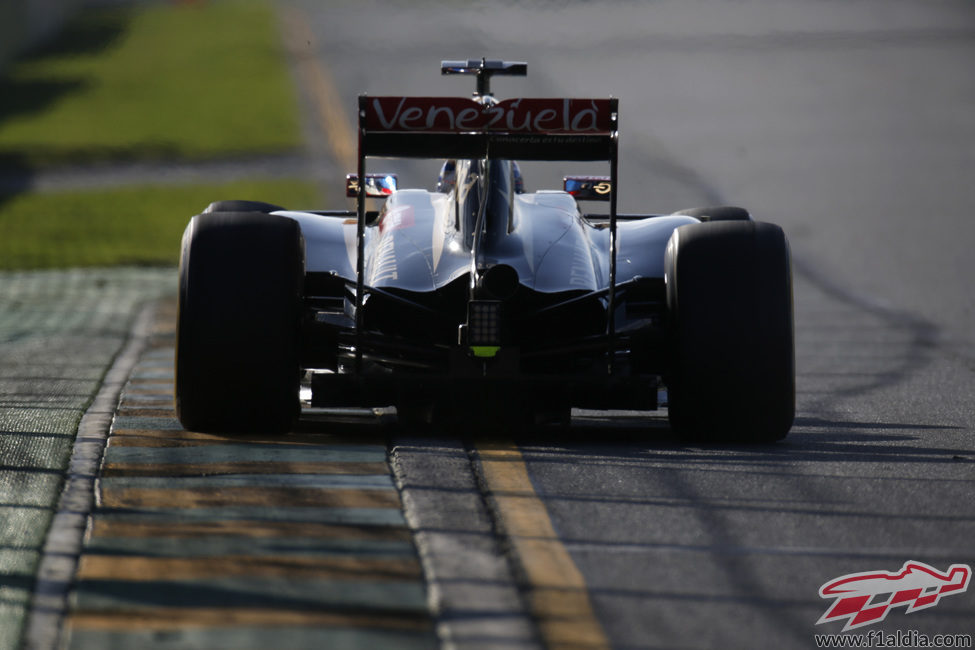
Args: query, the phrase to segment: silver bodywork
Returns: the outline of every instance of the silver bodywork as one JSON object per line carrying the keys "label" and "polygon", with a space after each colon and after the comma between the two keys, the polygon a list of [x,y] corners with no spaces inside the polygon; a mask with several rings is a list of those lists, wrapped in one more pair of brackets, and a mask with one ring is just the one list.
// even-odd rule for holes
{"label": "silver bodywork", "polygon": [[[607,288],[609,281],[609,233],[605,225],[585,220],[574,198],[564,192],[542,192],[513,195],[512,227],[506,241],[490,250],[493,264],[504,263],[514,268],[522,285],[536,292],[553,293],[568,291],[596,291]],[[454,221],[454,195],[412,189],[397,191],[388,198],[377,224],[367,227],[364,264],[366,286],[421,292],[436,291],[470,272],[473,251]],[[275,213],[300,223],[306,246],[306,271],[333,274],[350,281],[355,280],[356,222],[353,218],[323,216],[307,212],[283,211]],[[619,223],[618,283],[635,278],[663,278],[664,251],[672,232],[679,226],[699,222],[693,217],[670,215]]]}

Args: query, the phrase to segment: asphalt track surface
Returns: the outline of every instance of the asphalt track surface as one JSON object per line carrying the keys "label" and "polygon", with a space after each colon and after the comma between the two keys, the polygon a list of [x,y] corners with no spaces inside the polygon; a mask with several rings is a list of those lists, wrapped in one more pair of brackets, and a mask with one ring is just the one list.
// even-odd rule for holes
{"label": "asphalt track surface", "polygon": [[[797,425],[782,444],[746,447],[689,445],[670,434],[663,414],[578,414],[568,435],[508,431],[483,437],[430,436],[394,427],[387,450],[404,516],[417,544],[428,606],[440,637],[461,647],[814,647],[814,633],[839,632],[840,624],[814,625],[830,603],[817,595],[821,584],[846,573],[899,570],[910,559],[944,570],[951,564],[975,564],[975,323],[973,185],[975,174],[975,10],[967,2],[765,2],[545,3],[531,9],[502,3],[339,3],[325,8],[309,0],[281,5],[314,35],[293,41],[295,54],[314,65],[297,66],[315,122],[330,123],[325,140],[337,160],[347,156],[348,136],[333,106],[352,107],[355,94],[467,94],[469,80],[438,76],[440,59],[485,56],[529,61],[529,79],[496,81],[499,96],[620,96],[622,210],[659,212],[714,203],[737,203],[786,228],[795,258],[798,391]],[[911,615],[896,607],[874,630],[975,635],[975,595],[966,591]],[[127,405],[161,426],[115,431],[155,450],[159,431],[191,447],[201,441],[172,429],[146,396]],[[116,485],[151,510],[157,482],[140,485],[129,475]],[[89,629],[112,630],[111,613],[126,610],[124,597],[98,601],[107,618],[88,617]],[[162,358],[150,350],[133,382],[163,379]],[[556,187],[561,174],[533,166],[527,173],[529,187]],[[405,165],[403,184],[433,185],[430,168]],[[191,636],[142,637],[143,645],[187,647]],[[304,433],[334,431],[335,419],[306,419]],[[419,580],[408,561],[384,570]],[[421,621],[409,636],[422,646],[430,638]],[[148,535],[133,522],[115,540]],[[96,546],[95,554],[126,555],[126,547]],[[81,568],[98,580],[97,564],[83,558]],[[94,635],[77,647],[98,647],[107,637]],[[277,618],[280,645],[294,640]],[[204,601],[193,625],[207,629]],[[414,608],[416,591],[399,591]]]}
{"label": "asphalt track surface", "polygon": [[[316,38],[310,53],[331,71],[338,95],[348,103],[355,94],[467,94],[469,79],[438,76],[438,60],[484,56],[529,61],[528,80],[494,80],[500,96],[619,96],[621,128],[621,210],[663,211],[717,203],[739,204],[786,229],[795,257],[798,390],[797,425],[784,443],[765,447],[704,447],[674,439],[660,416],[619,421],[578,420],[569,436],[515,438],[534,493],[541,500],[558,540],[580,572],[598,627],[613,647],[813,647],[815,632],[839,632],[840,624],[814,625],[831,602],[818,597],[819,586],[842,574],[876,570],[897,571],[909,559],[939,567],[975,561],[975,276],[973,202],[975,198],[975,8],[968,2],[670,2],[648,3],[476,3],[464,9],[452,3],[351,3],[319,9],[314,2],[299,3]],[[873,629],[972,634],[975,630],[975,596],[968,592],[911,615],[898,608]],[[560,171],[547,177],[533,168],[525,174],[529,187],[557,187]],[[533,574],[515,542],[512,560],[523,576]],[[449,475],[440,467],[424,477],[433,491]],[[429,175],[406,180],[430,187]]]}
{"label": "asphalt track surface", "polygon": [[30,605],[37,567],[48,528],[81,417],[90,407],[93,395],[105,379],[105,370],[129,335],[134,316],[143,302],[174,291],[173,272],[147,269],[0,272],[0,648],[16,648],[23,622]]}

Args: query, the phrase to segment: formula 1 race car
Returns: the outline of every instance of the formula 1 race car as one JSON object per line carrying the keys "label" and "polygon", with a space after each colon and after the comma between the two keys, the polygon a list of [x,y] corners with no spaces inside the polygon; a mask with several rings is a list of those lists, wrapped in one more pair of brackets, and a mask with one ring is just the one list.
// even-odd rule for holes
{"label": "formula 1 race car", "polygon": [[[403,421],[515,426],[569,422],[571,408],[653,410],[665,394],[671,428],[683,435],[733,442],[760,442],[784,438],[793,423],[795,397],[791,259],[782,228],[753,220],[743,208],[696,208],[668,215],[617,213],[618,107],[617,99],[495,99],[489,86],[493,76],[526,74],[526,64],[484,59],[442,62],[442,74],[474,75],[477,92],[470,98],[361,96],[358,102],[358,170],[345,180],[357,210],[298,211],[253,201],[218,201],[190,220],[181,245],[175,403],[181,424],[194,431],[290,431],[300,413],[301,382],[310,382],[312,407],[394,407]],[[566,176],[562,190],[526,192],[518,161],[605,161],[608,176]],[[371,157],[444,159],[436,191],[396,188],[396,177],[367,172]],[[604,199],[609,208],[599,215],[582,213],[579,202]]]}

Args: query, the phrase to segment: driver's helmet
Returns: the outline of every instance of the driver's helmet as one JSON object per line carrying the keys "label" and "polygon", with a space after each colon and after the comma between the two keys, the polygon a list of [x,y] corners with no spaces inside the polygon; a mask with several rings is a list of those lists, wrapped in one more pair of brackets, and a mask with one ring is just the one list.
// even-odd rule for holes
{"label": "driver's helmet", "polygon": [[525,192],[524,184],[524,180],[521,172],[520,167],[516,161],[512,161],[512,174],[514,181],[514,190],[517,195]]}
{"label": "driver's helmet", "polygon": [[438,175],[437,188],[437,192],[448,193],[455,187],[456,181],[456,160],[451,159],[444,162]]}
{"label": "driver's helmet", "polygon": [[[450,159],[445,161],[440,170],[438,176],[436,191],[442,193],[449,193],[456,185],[456,159]],[[524,181],[519,165],[516,161],[512,161],[512,172],[515,193],[520,194],[525,192]]]}

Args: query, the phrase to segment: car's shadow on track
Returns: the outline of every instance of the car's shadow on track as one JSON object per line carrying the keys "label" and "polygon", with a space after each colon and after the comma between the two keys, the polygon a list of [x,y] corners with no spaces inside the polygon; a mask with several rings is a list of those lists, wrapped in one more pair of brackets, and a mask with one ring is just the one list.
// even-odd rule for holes
{"label": "car's shadow on track", "polygon": [[797,417],[792,432],[783,440],[774,443],[748,444],[719,443],[684,438],[671,431],[665,412],[575,412],[569,426],[541,426],[498,429],[480,429],[462,424],[449,427],[423,426],[399,422],[393,409],[317,409],[305,412],[293,436],[307,437],[309,441],[320,440],[322,435],[335,436],[362,442],[388,442],[410,438],[463,440],[468,446],[510,441],[523,448],[559,448],[562,452],[582,456],[596,452],[601,455],[640,456],[655,452],[674,453],[687,460],[709,457],[714,459],[761,460],[768,462],[823,462],[954,463],[975,462],[975,454],[924,443],[924,433],[958,431],[958,427],[921,423],[882,423],[833,420],[808,416]]}

